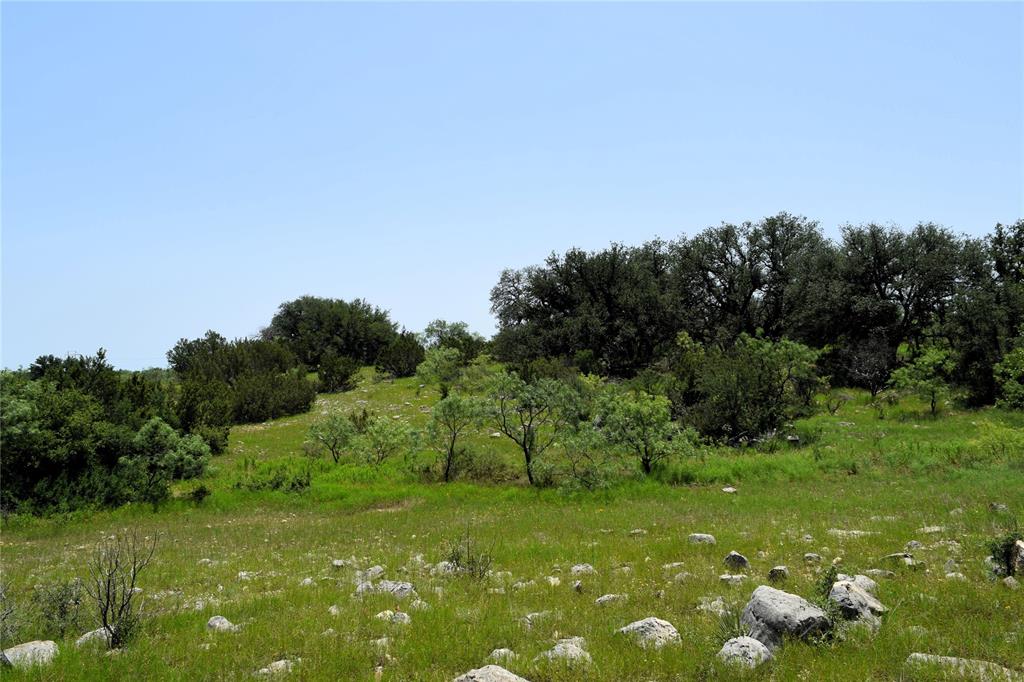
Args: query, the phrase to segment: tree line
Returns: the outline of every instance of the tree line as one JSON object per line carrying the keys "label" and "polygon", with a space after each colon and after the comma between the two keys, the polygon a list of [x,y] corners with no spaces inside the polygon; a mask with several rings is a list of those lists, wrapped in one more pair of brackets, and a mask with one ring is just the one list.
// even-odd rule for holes
{"label": "tree line", "polygon": [[[4,484],[0,490],[1,510],[42,512],[138,501],[159,505],[173,480],[201,476],[210,457],[225,450],[230,426],[306,412],[319,393],[348,390],[360,368],[371,364],[381,376],[418,378],[438,388],[441,397],[426,436],[443,451],[445,481],[461,468],[458,438],[468,423],[489,423],[522,451],[527,479],[534,483],[541,453],[557,444],[574,470],[591,477],[600,445],[632,449],[644,473],[656,469],[664,453],[700,437],[734,445],[762,438],[793,418],[820,408],[813,400],[836,386],[864,387],[883,405],[888,390],[917,392],[935,413],[953,397],[969,405],[1024,406],[1024,219],[975,240],[930,223],[905,231],[881,225],[845,226],[837,240],[826,239],[815,222],[784,213],[753,223],[712,227],[690,238],[551,255],[543,265],[503,272],[490,297],[500,330],[489,341],[459,322],[435,320],[420,334],[401,328],[381,309],[359,298],[351,301],[305,296],[281,304],[267,326],[252,338],[230,340],[212,331],[197,339],[181,339],[167,353],[168,368],[124,373],[111,367],[101,349],[95,356],[39,357],[29,368],[1,373],[0,416]],[[416,440],[398,425],[366,416],[317,425],[310,438],[339,457],[357,450],[368,463],[379,463]]]}

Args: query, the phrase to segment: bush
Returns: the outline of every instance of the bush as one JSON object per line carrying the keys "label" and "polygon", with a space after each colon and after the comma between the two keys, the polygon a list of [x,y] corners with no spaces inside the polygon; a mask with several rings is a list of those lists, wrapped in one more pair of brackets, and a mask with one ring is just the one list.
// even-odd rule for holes
{"label": "bush", "polygon": [[156,546],[156,539],[139,538],[137,531],[132,531],[101,543],[94,554],[90,578],[85,589],[96,607],[99,623],[106,632],[109,649],[119,649],[135,636],[142,617],[136,589],[139,576],[152,560]]}
{"label": "bush", "polygon": [[189,494],[189,499],[197,505],[201,505],[208,496],[212,494],[211,489],[204,484],[200,484],[193,488]]}
{"label": "bush", "polygon": [[445,554],[445,559],[457,574],[466,576],[478,580],[483,580],[487,578],[493,561],[489,548],[485,552],[475,541],[468,532],[460,538],[447,543]]}
{"label": "bush", "polygon": [[318,371],[319,391],[326,393],[331,393],[350,390],[354,387],[354,378],[360,368],[359,361],[346,356],[341,356],[329,351],[322,356]]}
{"label": "bush", "polygon": [[465,448],[459,444],[460,436],[469,428],[480,421],[482,414],[481,408],[475,400],[452,394],[437,403],[432,410],[427,430],[427,441],[439,453],[443,479],[446,483],[453,478],[467,459]]}
{"label": "bush", "polygon": [[941,405],[950,395],[949,377],[954,368],[954,364],[950,352],[932,347],[925,349],[909,363],[893,372],[890,382],[895,389],[917,395],[929,403],[931,415],[936,415]]}
{"label": "bush", "polygon": [[998,405],[1010,409],[1024,410],[1024,335],[1017,338],[1015,348],[1004,356],[1002,360],[994,367],[994,374],[999,392]]}
{"label": "bush", "polygon": [[212,455],[218,455],[224,453],[227,449],[230,428],[226,425],[216,426],[201,424],[192,429],[192,433],[196,434],[206,442]]}
{"label": "bush", "polygon": [[332,456],[334,463],[338,463],[343,452],[351,443],[353,439],[357,434],[357,428],[350,416],[344,415],[337,411],[333,411],[318,418],[312,424],[308,432],[308,439],[316,452],[326,451]]}
{"label": "bush", "polygon": [[1011,576],[1015,574],[1014,555],[1014,549],[1015,543],[1019,540],[1024,540],[1024,534],[1014,524],[1014,528],[1005,534],[994,539],[989,542],[987,547],[997,566],[1000,568],[1003,575]]}
{"label": "bush", "polygon": [[312,468],[308,462],[298,462],[291,460],[282,460],[257,463],[255,459],[245,458],[242,463],[240,475],[233,485],[237,489],[243,489],[251,491],[262,491],[271,490],[294,493],[304,492],[310,488],[312,477]]}
{"label": "bush", "polygon": [[376,366],[381,371],[398,378],[412,376],[416,373],[417,367],[424,361],[425,351],[414,333],[404,331],[389,343],[386,347],[382,349],[376,360]]}
{"label": "bush", "polygon": [[62,639],[69,633],[76,633],[80,628],[80,613],[85,595],[81,579],[76,578],[69,581],[40,585],[35,588],[32,597],[33,604],[38,611],[43,622],[46,634],[55,639]]}
{"label": "bush", "polygon": [[414,435],[410,427],[405,423],[382,416],[372,420],[356,441],[356,447],[367,464],[377,466],[393,456],[410,449],[413,445]]}

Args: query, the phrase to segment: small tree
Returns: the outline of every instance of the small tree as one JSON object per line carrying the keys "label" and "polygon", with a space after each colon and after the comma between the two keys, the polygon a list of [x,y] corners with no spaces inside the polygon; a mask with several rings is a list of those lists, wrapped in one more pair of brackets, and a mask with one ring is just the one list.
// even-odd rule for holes
{"label": "small tree", "polygon": [[99,622],[104,631],[110,649],[118,649],[130,640],[136,632],[141,619],[141,602],[138,597],[137,586],[139,576],[152,560],[156,545],[156,539],[139,538],[137,531],[133,530],[100,543],[94,554],[91,570],[91,577],[86,586],[87,592],[96,605]]}
{"label": "small tree", "polygon": [[375,466],[379,465],[389,458],[412,447],[414,438],[413,430],[406,424],[400,421],[381,416],[374,419],[367,426],[365,432],[357,439],[357,446],[366,462]]}
{"label": "small tree", "polygon": [[954,363],[948,351],[930,346],[910,362],[892,373],[891,385],[898,390],[917,395],[929,403],[931,415],[936,415],[941,402],[948,398],[950,394],[948,378],[954,367]]}
{"label": "small tree", "polygon": [[424,361],[424,349],[414,333],[403,331],[392,340],[386,347],[382,349],[376,363],[377,367],[382,371],[397,377],[407,377],[415,374],[420,363]]}
{"label": "small tree", "polygon": [[426,353],[424,361],[417,367],[416,374],[420,381],[426,384],[438,384],[442,400],[447,397],[453,384],[458,381],[462,373],[462,364],[460,351],[456,348],[442,347],[430,348]]}
{"label": "small tree", "polygon": [[570,429],[558,440],[564,460],[564,476],[567,480],[564,485],[570,488],[581,488],[587,490],[596,490],[608,487],[618,472],[617,456],[611,452],[604,437],[588,422],[581,422],[576,428]]}
{"label": "small tree", "polygon": [[354,387],[354,378],[360,367],[359,362],[353,358],[336,354],[332,350],[322,354],[318,372],[318,378],[321,392],[330,393],[349,390]]}
{"label": "small tree", "polygon": [[626,393],[607,391],[599,399],[599,410],[601,429],[608,441],[625,449],[638,459],[645,474],[650,474],[655,465],[673,455],[679,448],[680,431],[671,418],[671,404],[665,396],[653,396],[643,391]]}
{"label": "small tree", "polygon": [[133,441],[133,450],[130,456],[121,458],[121,463],[125,467],[134,486],[135,498],[140,501],[150,502],[155,509],[169,497],[169,485],[175,469],[175,453],[178,447],[179,438],[173,429],[158,417],[153,417],[140,428]]}
{"label": "small tree", "polygon": [[999,392],[998,405],[1009,409],[1024,410],[1024,335],[1016,339],[1016,347],[1004,356],[1002,360],[993,368],[994,375]]}
{"label": "small tree", "polygon": [[427,431],[427,437],[431,445],[441,456],[444,482],[449,482],[465,456],[465,448],[458,445],[459,438],[465,430],[479,421],[481,414],[480,406],[475,400],[455,394],[451,394],[434,405]]}
{"label": "small tree", "polygon": [[332,456],[334,463],[338,463],[343,452],[351,443],[356,434],[356,428],[351,418],[337,411],[333,411],[313,421],[308,432],[308,438],[317,450],[326,450]]}
{"label": "small tree", "polygon": [[513,372],[505,372],[495,377],[490,384],[488,394],[491,404],[491,417],[498,430],[516,443],[523,453],[529,484],[534,485],[534,462],[554,443],[565,427],[574,422],[578,414],[577,400],[571,389],[563,383],[552,379],[541,379],[529,385]]}

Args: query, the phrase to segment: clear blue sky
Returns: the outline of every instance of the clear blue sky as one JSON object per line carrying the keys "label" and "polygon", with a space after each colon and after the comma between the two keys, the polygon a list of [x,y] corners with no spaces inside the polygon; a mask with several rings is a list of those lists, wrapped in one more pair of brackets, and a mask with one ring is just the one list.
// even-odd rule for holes
{"label": "clear blue sky", "polygon": [[830,235],[843,223],[934,221],[976,236],[1024,215],[1024,65],[1022,4],[192,4],[2,4],[2,365],[26,365],[40,354],[90,353],[104,345],[115,365],[132,368],[164,364],[164,353],[180,338],[215,329],[230,337],[252,334],[268,321],[279,303],[303,294],[368,299],[416,331],[433,318],[460,319],[487,335],[494,329],[487,296],[501,269],[538,263],[552,251],[690,234],[717,222],[753,219],[785,210],[818,219]]}

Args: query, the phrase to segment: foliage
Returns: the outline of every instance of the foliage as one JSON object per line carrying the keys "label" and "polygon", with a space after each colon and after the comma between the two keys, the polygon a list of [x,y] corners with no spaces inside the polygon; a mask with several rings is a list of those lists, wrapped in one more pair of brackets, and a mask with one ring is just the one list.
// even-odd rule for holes
{"label": "foliage", "polygon": [[354,387],[354,378],[360,367],[359,362],[353,358],[339,355],[331,350],[322,354],[318,369],[319,391],[329,393],[348,390]]}
{"label": "foliage", "polygon": [[323,354],[330,353],[353,358],[363,365],[373,364],[380,353],[397,336],[396,325],[390,320],[387,312],[359,298],[350,301],[305,296],[281,304],[263,334],[264,339],[279,340],[307,366],[320,366]]}
{"label": "foliage", "polygon": [[414,434],[411,428],[403,422],[381,416],[371,420],[366,429],[355,441],[356,450],[367,464],[378,466],[388,459],[396,455],[410,450],[413,446]]}
{"label": "foliage", "polygon": [[40,614],[47,634],[56,639],[63,639],[66,635],[76,633],[80,627],[80,614],[85,595],[81,579],[76,578],[71,580],[39,585],[35,587],[32,596],[33,605]]}
{"label": "foliage", "polygon": [[533,383],[524,382],[515,372],[505,372],[498,375],[490,382],[487,392],[490,403],[490,418],[500,432],[515,442],[523,454],[528,481],[532,486],[535,482],[534,463],[556,440],[563,431],[577,420],[579,410],[578,397],[566,384],[553,379],[541,379]]}
{"label": "foliage", "polygon": [[582,423],[567,431],[559,441],[564,467],[562,487],[568,491],[579,490],[593,491],[610,488],[619,474],[616,455],[606,447],[606,442],[599,432],[588,423]]}
{"label": "foliage", "polygon": [[452,348],[459,351],[462,365],[469,364],[485,349],[487,342],[482,335],[468,331],[468,325],[464,322],[448,322],[444,320],[438,319],[428,324],[423,333],[423,337],[427,348]]}
{"label": "foliage", "polygon": [[1013,528],[1002,535],[993,539],[988,543],[987,547],[997,566],[1003,575],[1013,576],[1017,572],[1014,560],[1015,545],[1017,541],[1024,540],[1024,535],[1014,521]]}
{"label": "foliage", "polygon": [[462,375],[463,369],[460,351],[454,348],[444,347],[435,347],[427,350],[424,360],[417,368],[416,373],[417,378],[424,384],[437,384],[442,398],[447,397],[452,385],[456,383]]}
{"label": "foliage", "polygon": [[357,429],[350,416],[335,410],[317,418],[310,427],[308,433],[308,439],[319,450],[328,452],[333,459],[334,463],[338,463],[343,452],[352,442],[357,433]]}
{"label": "foliage", "polygon": [[376,366],[379,370],[398,378],[411,376],[415,374],[418,366],[424,361],[425,351],[414,333],[403,331],[391,340],[380,352],[376,360]]}
{"label": "foliage", "polygon": [[465,446],[460,445],[460,436],[468,429],[480,421],[482,414],[481,406],[476,400],[456,394],[449,394],[433,407],[426,431],[428,443],[440,454],[443,481],[449,482],[457,473],[467,458]]}
{"label": "foliage", "polygon": [[891,378],[891,385],[897,390],[918,395],[929,403],[931,415],[935,415],[941,405],[951,394],[948,378],[953,368],[953,361],[948,351],[935,347],[928,347],[907,364],[894,371]]}
{"label": "foliage", "polygon": [[269,490],[294,493],[302,493],[309,489],[311,485],[313,472],[308,462],[299,462],[288,460],[283,460],[260,462],[248,458],[242,461],[240,474],[234,483],[234,488],[247,490],[252,492]]}
{"label": "foliage", "polygon": [[816,385],[817,377],[815,363],[817,352],[801,344],[784,339],[777,342],[742,334],[729,349],[712,348],[705,351],[695,382],[696,401],[687,412],[687,419],[704,435],[723,438],[734,443],[768,434],[799,413],[806,405],[806,397],[800,394],[803,386]]}
{"label": "foliage", "polygon": [[639,461],[645,474],[650,474],[654,467],[680,450],[680,444],[684,444],[685,440],[676,424],[671,420],[669,400],[663,396],[653,396],[643,391],[633,392],[606,391],[598,400],[598,417],[602,432],[610,443],[623,448]]}
{"label": "foliage", "polygon": [[201,505],[212,493],[212,491],[207,485],[200,483],[189,492],[188,496],[191,501],[197,505]]}
{"label": "foliage", "polygon": [[150,503],[155,507],[168,498],[170,482],[177,478],[191,478],[202,475],[210,457],[209,448],[202,439],[194,435],[179,437],[175,431],[158,417],[154,417],[142,427],[133,439],[130,454],[121,458],[120,464],[131,487],[133,499]]}
{"label": "foliage", "polygon": [[139,576],[152,560],[156,546],[156,538],[141,538],[135,530],[101,542],[93,556],[90,578],[86,584],[86,590],[96,607],[99,623],[106,633],[110,650],[119,649],[136,635],[142,617],[141,598],[136,590]]}
{"label": "foliage", "polygon": [[994,366],[994,373],[999,393],[998,405],[1011,409],[1024,410],[1024,335],[1017,337],[1014,349],[1007,353],[1001,361]]}

